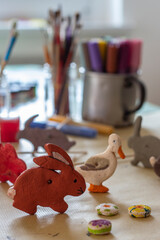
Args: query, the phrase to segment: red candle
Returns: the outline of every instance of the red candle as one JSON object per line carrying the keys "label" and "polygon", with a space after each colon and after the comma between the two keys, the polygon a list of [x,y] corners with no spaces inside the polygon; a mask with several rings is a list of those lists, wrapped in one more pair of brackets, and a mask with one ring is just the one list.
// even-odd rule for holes
{"label": "red candle", "polygon": [[19,117],[15,118],[0,118],[0,122],[1,138],[1,142],[18,142],[17,138],[16,140],[16,135],[19,130],[20,121]]}

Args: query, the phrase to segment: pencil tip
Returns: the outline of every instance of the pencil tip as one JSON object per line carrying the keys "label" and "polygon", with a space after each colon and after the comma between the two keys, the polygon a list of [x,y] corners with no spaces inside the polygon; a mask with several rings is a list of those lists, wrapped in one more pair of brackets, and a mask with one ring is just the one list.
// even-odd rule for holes
{"label": "pencil tip", "polygon": [[15,19],[13,19],[12,24],[12,29],[16,29],[17,25],[17,20]]}

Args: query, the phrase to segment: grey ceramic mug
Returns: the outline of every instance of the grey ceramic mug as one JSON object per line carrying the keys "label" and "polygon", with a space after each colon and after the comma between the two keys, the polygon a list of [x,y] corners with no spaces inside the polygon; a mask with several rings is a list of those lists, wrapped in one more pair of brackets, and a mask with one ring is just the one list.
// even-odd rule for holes
{"label": "grey ceramic mug", "polygon": [[112,125],[118,127],[127,126],[133,124],[134,118],[134,113],[141,108],[145,100],[146,92],[144,84],[139,80],[137,74],[112,74],[91,72],[87,72],[85,77],[84,86],[83,98],[82,115],[83,119],[85,120],[97,122]]}

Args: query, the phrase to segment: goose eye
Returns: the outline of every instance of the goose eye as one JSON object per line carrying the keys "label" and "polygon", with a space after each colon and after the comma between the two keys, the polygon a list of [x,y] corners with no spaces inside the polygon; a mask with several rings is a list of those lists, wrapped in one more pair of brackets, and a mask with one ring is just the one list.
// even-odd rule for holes
{"label": "goose eye", "polygon": [[77,181],[77,179],[74,179],[74,183],[78,182]]}
{"label": "goose eye", "polygon": [[116,143],[116,140],[113,140],[113,143]]}
{"label": "goose eye", "polygon": [[53,183],[52,182],[52,180],[50,179],[46,182],[49,184]]}

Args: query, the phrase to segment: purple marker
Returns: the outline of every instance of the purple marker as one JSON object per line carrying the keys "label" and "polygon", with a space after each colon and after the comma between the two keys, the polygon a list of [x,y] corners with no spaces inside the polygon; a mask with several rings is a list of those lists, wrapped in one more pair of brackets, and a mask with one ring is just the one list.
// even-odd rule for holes
{"label": "purple marker", "polygon": [[125,40],[127,41],[124,41],[120,42],[119,53],[118,52],[118,57],[117,72],[120,73],[127,73],[128,71],[128,64],[130,56],[130,46],[129,41]]}
{"label": "purple marker", "polygon": [[103,72],[103,66],[102,59],[100,53],[99,46],[97,42],[93,42],[92,41],[88,42],[88,50],[90,59],[91,69],[92,71],[99,72]]}

